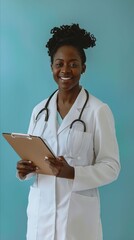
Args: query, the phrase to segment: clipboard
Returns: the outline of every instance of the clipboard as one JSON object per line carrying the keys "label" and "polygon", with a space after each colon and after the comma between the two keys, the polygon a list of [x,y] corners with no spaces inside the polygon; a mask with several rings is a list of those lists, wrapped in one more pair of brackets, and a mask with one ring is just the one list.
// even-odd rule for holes
{"label": "clipboard", "polygon": [[51,157],[56,158],[54,154],[46,142],[40,137],[27,134],[17,133],[2,133],[3,136],[6,140],[20,157],[22,160],[26,160],[31,161],[38,167],[42,169],[44,174],[49,175],[53,175],[52,171],[47,163],[45,163],[45,157]]}

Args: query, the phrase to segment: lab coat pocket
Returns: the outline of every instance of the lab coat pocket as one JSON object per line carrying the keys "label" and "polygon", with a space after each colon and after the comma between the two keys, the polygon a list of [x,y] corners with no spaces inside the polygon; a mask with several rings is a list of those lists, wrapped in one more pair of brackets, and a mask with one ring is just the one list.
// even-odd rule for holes
{"label": "lab coat pocket", "polygon": [[89,148],[91,140],[91,134],[86,132],[76,130],[72,129],[71,129],[68,135],[67,142],[67,153],[72,157],[77,157],[82,155],[80,154],[87,152],[87,151]]}
{"label": "lab coat pocket", "polygon": [[87,239],[87,235],[89,240],[97,240],[99,224],[100,220],[99,216],[100,214],[99,205],[99,201],[97,197],[92,197],[86,196],[76,193],[72,193],[70,201],[69,211],[68,215],[67,232],[67,239],[65,240],[76,240]]}
{"label": "lab coat pocket", "polygon": [[40,194],[40,190],[38,188],[30,186],[30,191],[28,199],[27,216],[28,216],[27,233],[27,240],[36,240],[37,238],[36,239],[37,231],[38,215],[39,208]]}

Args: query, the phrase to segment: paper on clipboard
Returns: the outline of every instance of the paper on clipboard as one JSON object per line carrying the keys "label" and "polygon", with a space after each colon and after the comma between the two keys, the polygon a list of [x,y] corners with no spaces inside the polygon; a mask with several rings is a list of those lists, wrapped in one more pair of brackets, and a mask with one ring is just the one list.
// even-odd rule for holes
{"label": "paper on clipboard", "polygon": [[55,158],[55,156],[51,149],[50,148],[47,143],[45,143],[43,139],[40,137],[26,134],[20,133],[4,133],[2,134],[7,141],[12,147],[15,151],[20,157],[21,159],[25,160],[29,160],[33,162],[36,166],[42,169],[44,174],[49,175],[53,175],[52,171],[49,167],[49,166],[45,161],[45,157],[51,157]]}

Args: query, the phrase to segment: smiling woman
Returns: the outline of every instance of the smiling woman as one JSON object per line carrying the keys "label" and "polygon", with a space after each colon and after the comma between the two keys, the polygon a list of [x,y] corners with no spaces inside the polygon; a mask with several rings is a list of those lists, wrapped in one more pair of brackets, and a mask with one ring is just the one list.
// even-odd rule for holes
{"label": "smiling woman", "polygon": [[32,162],[27,162],[27,165],[23,159],[17,163],[18,174],[21,179],[27,179],[34,175],[36,176],[34,184],[30,189],[28,207],[27,212],[28,216],[27,235],[27,240],[80,240],[84,239],[97,240],[103,240],[100,213],[100,205],[98,187],[108,184],[117,179],[120,170],[120,166],[118,148],[115,131],[113,115],[107,104],[104,103],[89,93],[80,84],[81,75],[86,71],[86,57],[84,49],[95,46],[95,37],[91,34],[80,28],[78,24],[72,24],[54,28],[50,32],[54,35],[49,40],[46,46],[48,49],[48,53],[51,59],[51,68],[53,73],[53,77],[58,86],[58,90],[49,98],[44,100],[35,107],[32,114],[28,132],[30,134],[42,137],[50,146],[56,157],[57,158],[45,158],[46,162],[53,172],[52,176],[44,174],[42,168],[36,168]]}
{"label": "smiling woman", "polygon": [[79,82],[81,75],[85,70],[85,64],[82,65],[81,57],[80,56],[78,51],[75,47],[69,46],[61,46],[63,47],[59,47],[56,53],[55,53],[52,66],[53,76],[60,90],[72,90],[75,96],[75,91],[77,96],[80,89]]}

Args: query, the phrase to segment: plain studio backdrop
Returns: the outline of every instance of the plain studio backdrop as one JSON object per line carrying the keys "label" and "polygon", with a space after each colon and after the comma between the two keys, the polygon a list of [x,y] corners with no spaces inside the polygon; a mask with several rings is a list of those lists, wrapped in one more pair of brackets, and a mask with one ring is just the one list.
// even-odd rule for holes
{"label": "plain studio backdrop", "polygon": [[33,180],[25,182],[19,181],[16,177],[16,163],[19,159],[18,157],[1,135],[2,132],[21,132],[25,133],[27,130],[32,110],[37,103],[47,97],[56,89],[56,85],[53,80],[50,66],[50,62],[45,45],[50,36],[50,28],[64,24],[79,23],[81,27],[94,34],[97,39],[97,44],[95,48],[86,51],[87,57],[87,71],[82,77],[81,81],[82,85],[94,95],[103,101],[108,103],[113,112],[115,119],[118,143],[119,143],[121,163],[121,172],[118,180],[111,184],[100,188],[101,198],[102,219],[104,234],[104,240],[133,240],[134,232],[134,189],[133,185],[134,159],[134,82],[134,30],[133,26],[134,20],[134,0],[51,0],[1,0],[1,60],[0,64],[1,68],[0,83],[0,190],[0,240],[24,240],[26,232],[26,210],[29,187]]}

